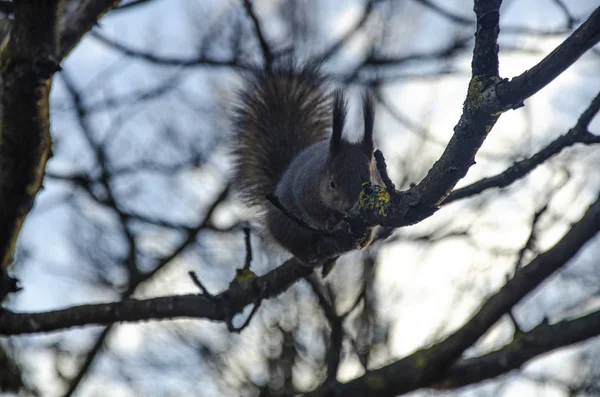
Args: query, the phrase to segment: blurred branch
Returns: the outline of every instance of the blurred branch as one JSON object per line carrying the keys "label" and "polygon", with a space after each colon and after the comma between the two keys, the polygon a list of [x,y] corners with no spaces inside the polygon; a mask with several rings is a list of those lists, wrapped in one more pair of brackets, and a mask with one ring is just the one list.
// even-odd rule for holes
{"label": "blurred branch", "polygon": [[443,8],[436,3],[430,0],[413,0],[416,2],[428,8],[443,17],[453,22],[463,25],[472,26],[475,22],[470,18],[459,15],[451,12]]}
{"label": "blurred branch", "polygon": [[347,31],[343,36],[322,53],[314,58],[318,62],[323,62],[330,58],[344,46],[365,24],[371,15],[374,7],[374,3],[379,0],[368,0],[365,6],[361,16],[354,26]]}
{"label": "blurred branch", "polygon": [[[518,271],[522,266],[525,255],[528,251],[532,251],[536,249],[537,237],[537,226],[543,215],[545,214],[549,207],[549,201],[544,205],[540,209],[535,211],[534,215],[531,222],[530,232],[528,237],[524,245],[519,251],[515,265],[515,271]],[[513,322],[516,323],[514,320],[513,318]]]}
{"label": "blurred branch", "polygon": [[252,5],[251,0],[243,0],[244,7],[249,17],[253,23],[256,37],[260,45],[263,56],[264,62],[264,66],[267,71],[271,70],[274,59],[272,51],[266,39],[262,28],[259,20],[253,9]]}
{"label": "blurred branch", "polygon": [[[108,171],[106,155],[102,144],[93,141],[94,132],[86,111],[82,104],[82,99],[79,91],[67,72],[64,69],[61,74],[62,79],[70,95],[76,109],[78,123],[88,144],[95,155],[100,169],[100,175],[99,179],[106,193],[105,205],[109,207],[116,213],[119,220],[119,225],[127,243],[127,255],[123,262],[127,269],[129,286],[136,285],[141,276],[140,270],[137,262],[135,238],[128,225],[128,217],[120,208],[112,189],[111,184],[111,177]],[[112,330],[112,327],[106,327],[100,334],[90,351],[88,352],[84,361],[77,373],[70,381],[68,389],[63,396],[68,397],[72,396],[75,392],[88,372],[92,364],[104,345],[104,342]]]}
{"label": "blurred branch", "polygon": [[111,177],[107,167],[107,160],[104,145],[93,141],[94,132],[85,109],[82,104],[81,96],[79,91],[67,72],[63,69],[61,76],[64,83],[73,100],[77,113],[77,120],[85,138],[90,148],[94,153],[96,157],[96,161],[100,169],[100,181],[106,193],[105,204],[113,210],[117,214],[121,230],[127,241],[128,252],[125,264],[128,270],[128,278],[130,281],[135,280],[139,277],[140,270],[137,265],[136,256],[136,245],[134,236],[127,223],[128,219],[126,215],[121,210],[114,193],[110,182]]}
{"label": "blurred branch", "polygon": [[528,332],[520,334],[510,343],[498,350],[482,356],[461,360],[456,363],[444,374],[442,379],[432,386],[437,389],[450,389],[472,384],[493,378],[519,368],[528,361],[540,355],[556,349],[584,341],[600,334],[600,311],[596,311],[581,317],[571,320],[565,320],[552,325],[544,322]]}
{"label": "blurred branch", "polygon": [[[311,397],[326,396],[330,393],[352,397],[376,395],[382,397],[393,396],[428,386],[444,375],[444,371],[468,348],[474,344],[492,326],[515,305],[557,270],[566,264],[593,237],[600,231],[600,197],[589,207],[585,214],[563,237],[555,246],[535,258],[518,272],[496,293],[485,301],[476,314],[460,328],[441,342],[429,348],[424,349],[384,367],[370,372],[363,376],[344,384],[326,385],[306,395]],[[600,334],[600,328],[595,328],[592,336]]]}
{"label": "blurred branch", "polygon": [[329,298],[325,295],[324,286],[313,274],[306,278],[306,279],[316,297],[330,328],[329,347],[327,350],[327,381],[335,382],[339,366],[341,360],[342,346],[344,338],[343,325],[343,318],[337,314],[335,305],[332,299],[333,294],[328,294]]}
{"label": "blurred branch", "polygon": [[473,196],[491,188],[503,188],[526,176],[536,168],[552,157],[559,153],[564,149],[579,143],[586,145],[600,144],[600,136],[589,133],[588,127],[594,117],[600,110],[600,92],[592,101],[588,107],[583,113],[574,127],[569,130],[566,134],[560,136],[531,157],[517,162],[502,172],[494,176],[485,178],[459,189],[453,190],[443,203],[444,205],[460,199]]}
{"label": "blurred branch", "polygon": [[156,0],[133,0],[123,4],[113,10],[114,12],[127,11],[134,9],[141,5],[146,5],[153,2],[156,2]]}
{"label": "blurred branch", "polygon": [[[564,29],[556,29],[546,30],[520,26],[504,26],[502,29],[504,33],[525,34],[543,36],[553,36],[568,33],[574,24],[577,23],[577,19],[573,18],[564,5],[560,0],[554,0],[556,3],[561,5],[561,9],[567,18],[567,23]],[[469,18],[450,11],[444,8],[432,0],[412,0],[431,10],[440,16],[452,22],[462,26],[473,26],[476,22]]]}
{"label": "blurred branch", "polygon": [[444,47],[436,50],[428,51],[416,51],[412,53],[400,56],[385,56],[372,54],[364,61],[363,66],[372,66],[376,67],[389,66],[395,67],[401,64],[417,61],[432,60],[439,62],[450,59],[461,51],[467,48],[471,40],[471,36],[465,36],[454,40]]}
{"label": "blurred branch", "polygon": [[[118,217],[120,225],[128,243],[128,254],[124,261],[129,273],[127,290],[121,296],[130,297],[141,283],[149,279],[160,269],[168,263],[186,247],[194,241],[197,233],[207,225],[215,208],[226,196],[228,189],[224,189],[225,193],[220,195],[214,204],[210,206],[205,218],[196,229],[188,229],[188,237],[181,246],[174,251],[172,256],[165,258],[150,273],[142,273],[137,264],[135,238],[128,225],[130,215],[121,209],[111,187],[111,181],[113,176],[109,171],[106,164],[106,158],[103,145],[94,141],[92,127],[89,123],[86,108],[83,106],[80,93],[65,71],[61,75],[68,91],[71,95],[77,111],[78,120],[87,142],[96,155],[96,160],[100,168],[100,174],[98,182],[102,184],[106,193],[106,199],[101,200],[91,191],[89,182],[82,184],[91,196],[99,202],[115,211]],[[105,340],[113,328],[108,326],[100,335],[87,355],[77,374],[71,381],[68,389],[64,396],[69,397],[75,393],[103,346]]]}
{"label": "blurred branch", "polygon": [[[159,259],[157,264],[153,270],[149,272],[141,273],[135,278],[129,280],[129,284],[127,290],[120,295],[124,299],[128,299],[134,294],[140,285],[153,278],[155,274],[161,270],[195,241],[198,233],[210,224],[213,214],[216,209],[227,197],[229,190],[229,186],[226,186],[208,208],[203,220],[199,223],[197,227],[188,229],[186,239],[168,255]],[[112,331],[114,324],[111,324],[104,329],[98,337],[92,348],[88,352],[85,359],[78,372],[72,380],[67,391],[62,397],[69,397],[73,395],[87,374],[91,366],[102,349],[107,338]],[[208,300],[212,298],[212,296],[207,295]]]}
{"label": "blurred branch", "polygon": [[207,57],[203,55],[195,57],[172,57],[157,55],[153,53],[131,48],[114,40],[107,37],[98,30],[91,31],[91,36],[113,49],[124,54],[124,55],[145,60],[149,62],[164,65],[188,67],[193,66],[234,67],[243,68],[247,66],[243,63],[235,58],[220,60]]}
{"label": "blurred branch", "polygon": [[[124,94],[117,94],[113,96],[105,96],[101,99],[84,104],[85,111],[89,114],[109,110],[126,108],[126,106],[139,105],[146,101],[150,101],[159,98],[176,90],[179,86],[185,73],[178,72],[155,85],[150,87],[137,90],[132,90]],[[67,105],[62,103],[58,106],[56,106],[57,110],[65,111],[66,110],[71,110]],[[102,79],[102,83],[98,82],[92,90],[98,86],[106,83]],[[87,89],[83,89],[81,93],[86,93]],[[138,171],[144,167],[135,167]],[[189,161],[185,163],[189,165]],[[152,166],[151,162],[148,166]]]}
{"label": "blurred branch", "polygon": [[85,359],[84,359],[75,376],[68,380],[69,384],[67,390],[62,396],[65,397],[71,397],[79,387],[81,383],[87,375],[93,363],[104,347],[105,342],[113,329],[113,325],[105,327],[96,338],[95,342],[86,354]]}
{"label": "blurred branch", "polygon": [[564,16],[567,21],[568,26],[571,27],[577,22],[577,20],[571,13],[567,7],[563,2],[562,0],[553,0],[553,1],[558,8],[562,11]]}
{"label": "blurred branch", "polygon": [[120,0],[69,0],[65,6],[59,22],[59,31],[60,39],[58,55],[60,59],[64,58],[77,44],[81,39],[97,22],[104,14],[113,9],[119,4]]}

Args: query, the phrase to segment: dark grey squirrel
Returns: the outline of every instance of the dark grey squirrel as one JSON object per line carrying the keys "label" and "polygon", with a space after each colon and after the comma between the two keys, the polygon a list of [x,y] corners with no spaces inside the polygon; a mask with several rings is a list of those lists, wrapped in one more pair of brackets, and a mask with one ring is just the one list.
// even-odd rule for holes
{"label": "dark grey squirrel", "polygon": [[[357,202],[364,183],[380,181],[373,159],[374,144],[373,139],[374,109],[371,95],[363,95],[364,134],[360,142],[351,143],[342,138],[347,114],[347,104],[342,90],[330,90],[325,77],[315,65],[296,66],[286,63],[267,70],[253,70],[246,75],[245,86],[239,93],[233,116],[235,166],[233,179],[234,187],[246,203],[263,210],[261,220],[270,236],[284,248],[305,264],[312,264],[319,256],[319,245],[329,238],[327,231],[331,231]],[[362,249],[371,242],[372,228],[360,245]],[[266,198],[271,195],[278,201],[279,208]]]}

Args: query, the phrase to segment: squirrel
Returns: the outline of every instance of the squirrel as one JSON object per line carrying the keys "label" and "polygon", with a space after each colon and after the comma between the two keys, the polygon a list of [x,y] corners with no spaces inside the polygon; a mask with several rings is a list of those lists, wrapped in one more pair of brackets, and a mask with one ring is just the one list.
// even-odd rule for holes
{"label": "squirrel", "polygon": [[[373,136],[374,114],[373,102],[370,95],[363,95],[364,134],[361,141],[351,144],[343,136],[347,112],[347,102],[341,89],[332,91],[328,87],[325,76],[316,65],[297,66],[287,63],[272,67],[268,70],[259,69],[248,72],[246,85],[238,93],[238,100],[233,110],[232,124],[234,133],[233,154],[235,158],[233,176],[234,187],[246,203],[262,210],[262,224],[272,239],[306,265],[312,265],[319,257],[319,246],[334,237],[329,234],[357,202],[365,181],[379,184],[379,175],[373,161],[374,143]],[[359,244],[362,249],[371,242],[374,228],[369,228],[365,237]]]}

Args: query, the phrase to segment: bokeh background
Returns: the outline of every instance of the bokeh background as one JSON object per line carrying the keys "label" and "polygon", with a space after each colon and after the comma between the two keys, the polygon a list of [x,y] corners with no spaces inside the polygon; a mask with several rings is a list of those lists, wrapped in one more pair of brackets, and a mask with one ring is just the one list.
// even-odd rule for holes
{"label": "bokeh background", "polygon": [[[44,186],[21,234],[12,271],[25,289],[5,303],[13,310],[38,311],[89,303],[198,292],[187,273],[192,269],[214,294],[226,288],[245,258],[243,226],[253,225],[253,214],[242,206],[229,185],[230,167],[228,114],[245,66],[262,62],[262,49],[242,0],[130,0],[102,19],[64,62],[52,85],[51,112],[54,157],[49,162]],[[327,379],[332,326],[343,332],[338,380],[348,380],[443,338],[463,323],[519,267],[554,244],[582,214],[600,189],[600,151],[595,146],[577,146],[565,150],[513,185],[453,202],[416,226],[403,228],[363,252],[344,255],[330,276],[300,282],[283,295],[264,303],[248,327],[239,334],[227,332],[226,326],[202,320],[178,320],[75,329],[43,335],[10,337],[1,340],[22,374],[21,395],[62,396],[283,396],[314,388]],[[376,144],[385,154],[390,175],[400,190],[420,181],[442,152],[460,116],[469,81],[475,24],[471,0],[408,0],[254,0],[253,9],[274,55],[321,60],[334,85],[345,86],[351,99],[350,135],[361,132],[359,94],[370,88],[376,97]],[[600,49],[596,47],[518,110],[504,114],[477,155],[477,161],[459,187],[491,175],[532,154],[572,127],[600,88]],[[543,356],[500,378],[453,391],[418,391],[414,395],[501,396],[600,396],[600,343],[596,339]],[[588,0],[505,0],[501,9],[500,74],[513,77],[536,64],[571,33],[598,4]],[[551,323],[599,308],[600,289],[600,240],[596,238],[567,266],[515,308],[513,318],[524,331],[547,319]],[[507,343],[513,336],[515,322],[506,316],[467,355],[477,355]],[[260,275],[278,265],[286,256],[266,250],[253,232],[253,270]],[[323,312],[328,309],[336,312],[337,326]],[[600,133],[599,119],[589,129]],[[233,323],[241,324],[248,310]]]}

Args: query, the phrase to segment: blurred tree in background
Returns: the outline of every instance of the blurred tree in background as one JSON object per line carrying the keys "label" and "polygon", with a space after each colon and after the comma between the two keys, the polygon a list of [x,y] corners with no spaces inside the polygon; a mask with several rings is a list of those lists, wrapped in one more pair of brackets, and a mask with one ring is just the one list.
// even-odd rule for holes
{"label": "blurred tree in background", "polygon": [[[76,396],[392,396],[412,392],[416,395],[524,395],[583,396],[600,395],[600,268],[600,240],[595,236],[600,228],[600,116],[600,9],[589,0],[371,0],[367,1],[315,0],[126,0],[5,0],[0,2],[2,45],[0,183],[3,265],[24,289],[5,298],[0,316],[0,390],[10,395]],[[388,224],[368,251],[347,253],[326,279],[262,245],[254,230],[253,215],[241,205],[228,181],[230,169],[228,113],[245,69],[291,56],[302,61],[320,61],[330,78],[349,92],[354,129],[360,131],[358,95],[369,88],[376,99],[376,143],[386,157],[388,174],[395,185]],[[244,283],[230,282],[251,258],[250,269],[259,276]]]}

